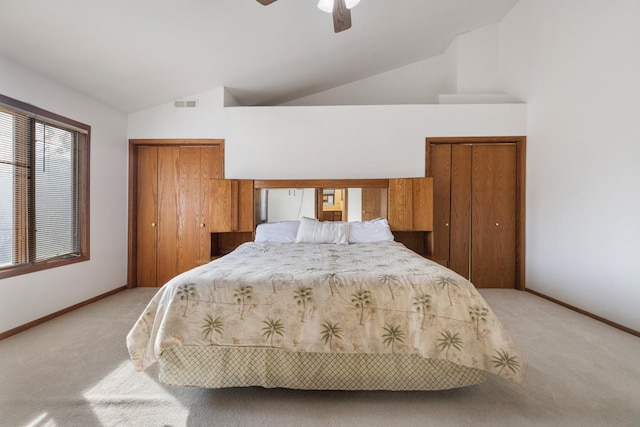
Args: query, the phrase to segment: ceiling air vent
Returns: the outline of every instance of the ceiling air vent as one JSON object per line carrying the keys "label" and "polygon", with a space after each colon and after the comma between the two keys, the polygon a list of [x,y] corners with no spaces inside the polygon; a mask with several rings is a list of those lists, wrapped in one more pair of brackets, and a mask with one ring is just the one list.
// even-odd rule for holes
{"label": "ceiling air vent", "polygon": [[174,100],[174,107],[179,108],[197,108],[198,103],[198,99],[182,99],[178,100]]}

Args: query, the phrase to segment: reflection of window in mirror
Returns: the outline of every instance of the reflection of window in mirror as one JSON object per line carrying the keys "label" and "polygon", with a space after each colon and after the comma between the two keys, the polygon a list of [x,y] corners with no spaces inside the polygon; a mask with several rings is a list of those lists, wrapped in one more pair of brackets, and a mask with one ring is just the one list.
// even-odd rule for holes
{"label": "reflection of window in mirror", "polygon": [[290,220],[298,220],[304,217],[315,218],[315,200],[316,190],[313,188],[301,188],[279,189],[261,189],[256,191],[256,203],[259,204],[259,214],[257,223],[266,222],[274,222]]}
{"label": "reflection of window in mirror", "polygon": [[347,198],[349,202],[347,212],[347,221],[362,221],[362,197],[363,189],[359,188],[346,188],[347,194]]}

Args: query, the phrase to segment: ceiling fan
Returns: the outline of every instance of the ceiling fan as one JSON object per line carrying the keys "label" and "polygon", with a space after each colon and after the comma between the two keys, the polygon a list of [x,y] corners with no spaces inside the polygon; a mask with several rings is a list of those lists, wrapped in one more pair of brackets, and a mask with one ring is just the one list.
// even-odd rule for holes
{"label": "ceiling fan", "polygon": [[[360,0],[320,0],[318,4],[318,8],[333,15],[334,28],[334,32],[337,33],[351,28],[351,14],[350,9],[360,2]],[[261,4],[266,6],[276,1],[277,0],[256,0]]]}

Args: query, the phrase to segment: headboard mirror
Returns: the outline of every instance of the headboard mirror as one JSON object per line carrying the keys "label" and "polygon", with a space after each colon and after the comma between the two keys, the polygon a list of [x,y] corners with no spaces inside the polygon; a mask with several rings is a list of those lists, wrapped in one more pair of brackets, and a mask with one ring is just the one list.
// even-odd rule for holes
{"label": "headboard mirror", "polygon": [[255,181],[255,217],[256,223],[296,220],[305,217],[311,217],[326,221],[360,221],[387,217],[387,196],[388,180],[373,180],[285,180]]}

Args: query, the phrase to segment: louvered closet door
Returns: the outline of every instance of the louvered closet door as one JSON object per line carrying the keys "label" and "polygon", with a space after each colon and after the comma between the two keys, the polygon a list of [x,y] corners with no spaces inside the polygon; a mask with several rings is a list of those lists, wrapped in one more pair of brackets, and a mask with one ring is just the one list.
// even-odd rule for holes
{"label": "louvered closet door", "polygon": [[515,262],[516,244],[516,144],[487,145],[479,144],[473,146],[471,164],[472,199],[471,242],[471,280],[478,287],[513,288],[515,284],[516,266]]}

